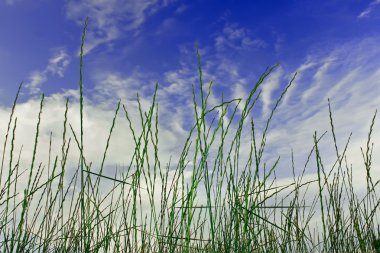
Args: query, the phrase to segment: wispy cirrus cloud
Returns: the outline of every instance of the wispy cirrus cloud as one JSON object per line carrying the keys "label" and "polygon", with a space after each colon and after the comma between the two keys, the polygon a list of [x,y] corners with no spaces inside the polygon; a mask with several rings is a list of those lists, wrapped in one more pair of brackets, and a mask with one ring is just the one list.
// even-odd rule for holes
{"label": "wispy cirrus cloud", "polygon": [[222,31],[216,36],[215,41],[215,47],[219,50],[223,50],[231,48],[236,50],[240,49],[255,48],[263,48],[267,46],[267,43],[263,40],[259,38],[254,38],[251,31],[247,28],[241,27],[236,24],[232,23],[226,23]]}
{"label": "wispy cirrus cloud", "polygon": [[263,104],[262,115],[265,118],[269,116],[270,108],[270,106],[273,106],[273,103],[274,99],[277,100],[277,98],[273,98],[273,94],[276,89],[278,89],[283,76],[283,68],[279,67],[266,79],[264,81],[262,85],[262,100]]}
{"label": "wispy cirrus cloud", "polygon": [[37,94],[40,90],[41,85],[47,81],[49,76],[53,76],[64,77],[64,73],[66,69],[70,62],[70,58],[68,54],[67,54],[65,50],[62,49],[50,59],[48,64],[43,71],[34,71],[30,74],[29,79],[29,80],[24,87],[28,88],[30,93],[33,94]]}
{"label": "wispy cirrus cloud", "polygon": [[[303,167],[302,161],[306,161],[307,153],[313,146],[313,134],[315,130],[320,137],[325,131],[329,131],[320,144],[320,150],[323,150],[322,156],[325,168],[331,168],[336,159],[330,124],[328,106],[328,98],[330,99],[333,119],[338,148],[341,156],[345,144],[351,131],[353,134],[346,154],[348,162],[352,164],[356,178],[354,183],[359,189],[361,185],[365,185],[365,177],[360,176],[364,169],[364,164],[360,149],[361,146],[366,150],[366,142],[371,121],[376,109],[379,109],[380,101],[379,91],[380,83],[380,63],[378,59],[380,52],[376,43],[378,37],[347,42],[337,47],[331,52],[320,55],[312,55],[295,70],[301,73],[296,78],[296,85],[286,103],[282,103],[278,109],[278,113],[273,120],[267,137],[268,151],[264,158],[272,162],[278,157],[270,157],[269,153],[281,155],[284,164],[289,164],[291,147],[293,148],[295,159],[299,165],[298,170]],[[380,137],[374,129],[371,141],[375,141],[374,154],[380,149],[376,141]],[[315,164],[311,163],[307,169],[307,173],[315,174]],[[372,164],[378,164],[380,160],[374,156]],[[378,129],[378,118],[375,124],[375,129]],[[374,166],[373,171],[379,171]],[[283,170],[279,169],[279,174]]]}
{"label": "wispy cirrus cloud", "polygon": [[124,0],[69,0],[66,6],[66,17],[77,22],[81,27],[87,15],[91,21],[88,31],[84,54],[86,54],[98,46],[104,44],[110,43],[121,37],[126,31],[130,36],[136,35],[138,30],[148,17],[167,5],[172,1],[168,0],[138,0],[140,1]]}
{"label": "wispy cirrus cloud", "polygon": [[305,101],[313,98],[315,92],[322,87],[326,87],[325,79],[326,75],[326,74],[330,69],[332,66],[332,62],[335,60],[330,58],[328,59],[324,59],[324,61],[321,66],[319,66],[313,76],[313,81],[314,79],[313,85],[310,86],[303,94],[301,100],[304,104],[306,102]]}
{"label": "wispy cirrus cloud", "polygon": [[359,18],[365,18],[370,16],[370,15],[375,9],[379,4],[380,6],[380,0],[374,0],[374,1],[370,3],[368,7],[357,16]]}

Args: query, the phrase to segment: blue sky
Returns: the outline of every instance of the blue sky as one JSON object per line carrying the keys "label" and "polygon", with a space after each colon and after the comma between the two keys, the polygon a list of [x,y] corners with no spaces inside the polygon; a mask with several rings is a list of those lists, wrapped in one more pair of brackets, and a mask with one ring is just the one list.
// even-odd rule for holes
{"label": "blue sky", "polygon": [[[290,154],[292,147],[296,155],[296,162],[300,171],[313,144],[313,134],[315,130],[320,134],[330,130],[327,99],[330,98],[340,151],[342,151],[349,135],[352,131],[350,162],[359,167],[356,173],[365,172],[359,146],[364,148],[371,120],[380,103],[380,0],[362,1],[345,0],[329,1],[217,1],[141,0],[137,1],[103,0],[50,1],[46,0],[0,0],[0,133],[4,136],[11,106],[20,81],[25,81],[18,110],[18,149],[24,144],[24,150],[32,147],[33,139],[40,97],[43,92],[47,97],[43,120],[40,149],[41,159],[46,155],[51,130],[57,143],[56,150],[59,154],[65,98],[71,98],[70,122],[79,130],[78,82],[79,78],[79,47],[85,17],[89,17],[84,59],[85,117],[87,156],[97,164],[104,148],[115,108],[119,99],[130,108],[133,119],[138,123],[138,108],[135,103],[137,91],[145,108],[149,107],[155,84],[159,83],[158,99],[160,111],[159,119],[162,139],[161,154],[165,163],[174,152],[182,149],[193,114],[191,87],[192,83],[199,89],[195,45],[199,45],[205,82],[213,80],[213,94],[210,98],[210,106],[220,103],[222,91],[225,98],[244,98],[267,67],[279,63],[280,65],[262,86],[262,97],[252,116],[258,121],[257,126],[262,128],[277,99],[294,74],[298,72],[296,80],[281,104],[269,131],[265,161],[272,165],[280,154],[285,166],[277,173],[285,180],[290,174]],[[126,164],[130,155],[124,149],[126,140],[131,137],[125,120],[120,115],[120,127],[116,129],[108,161],[109,165]],[[334,146],[330,133],[322,145],[328,165],[334,164]],[[380,153],[375,141],[380,139],[379,126],[375,124],[373,154]],[[307,172],[315,174],[315,164]],[[25,151],[25,162],[31,157]],[[374,155],[374,165],[380,160]],[[249,151],[242,149],[243,156]]]}

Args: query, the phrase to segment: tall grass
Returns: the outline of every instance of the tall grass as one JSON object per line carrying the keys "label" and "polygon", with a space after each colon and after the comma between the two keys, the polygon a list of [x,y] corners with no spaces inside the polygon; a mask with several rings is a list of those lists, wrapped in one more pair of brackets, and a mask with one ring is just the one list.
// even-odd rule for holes
{"label": "tall grass", "polygon": [[[17,92],[11,112],[4,142],[0,175],[0,226],[1,252],[376,252],[380,252],[380,227],[377,219],[380,201],[376,193],[379,182],[371,174],[371,139],[376,113],[373,117],[369,132],[366,150],[362,150],[367,186],[366,194],[360,198],[354,189],[352,168],[348,167],[345,155],[349,139],[342,153],[338,149],[329,100],[330,121],[337,159],[333,167],[329,169],[324,168],[318,143],[323,136],[313,133],[314,143],[304,168],[300,175],[296,175],[293,162],[293,182],[287,185],[277,185],[275,172],[279,159],[269,168],[262,161],[266,143],[266,134],[275,111],[296,76],[292,78],[277,101],[266,123],[261,139],[256,137],[255,124],[250,115],[261,93],[259,89],[264,80],[278,66],[266,69],[245,99],[222,100],[220,104],[211,108],[207,102],[211,93],[212,82],[204,89],[200,57],[198,52],[200,91],[200,103],[198,103],[194,85],[192,90],[195,120],[173,171],[170,162],[164,167],[158,155],[158,105],[156,101],[157,84],[148,111],[143,112],[139,97],[137,97],[142,131],[137,133],[126,106],[119,101],[110,129],[100,168],[97,172],[86,159],[83,141],[83,82],[82,78],[83,48],[87,24],[86,20],[82,38],[80,61],[80,138],[68,121],[69,103],[67,99],[64,116],[61,155],[54,158],[51,171],[49,152],[47,173],[44,166],[35,167],[41,117],[44,107],[44,96],[41,97],[32,160],[29,168],[20,172],[20,153],[15,160],[14,147],[17,123],[14,113],[21,87]],[[103,170],[113,131],[117,124],[116,118],[119,113],[124,114],[133,137],[135,149],[127,171],[123,171],[119,176],[105,175]],[[81,154],[76,172],[65,185],[68,156],[70,148]],[[314,159],[318,175],[313,180],[304,180],[306,165]],[[241,164],[241,139],[250,140],[249,157],[245,164]],[[16,201],[16,197],[22,195],[17,187],[25,171],[27,176],[27,184],[21,201]],[[112,184],[111,190],[101,194],[100,182]],[[239,123],[235,131],[230,127],[234,119]],[[243,127],[250,129],[250,135],[243,134]],[[41,182],[41,174],[49,175],[46,181]],[[69,129],[75,139],[67,139]],[[208,124],[211,116],[216,123]],[[309,189],[318,189],[315,195]],[[4,153],[9,144],[9,154]],[[318,219],[320,226],[313,225]],[[238,105],[243,110],[238,114]],[[231,116],[226,120],[226,116],[229,111]],[[80,189],[76,189],[79,181]]]}

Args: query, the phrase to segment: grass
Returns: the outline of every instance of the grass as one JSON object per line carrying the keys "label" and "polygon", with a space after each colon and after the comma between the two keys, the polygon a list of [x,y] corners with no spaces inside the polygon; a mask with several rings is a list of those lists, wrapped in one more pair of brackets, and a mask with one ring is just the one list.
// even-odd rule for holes
{"label": "grass", "polygon": [[[334,166],[328,170],[324,168],[318,143],[323,136],[313,133],[314,143],[304,168],[300,175],[296,175],[293,162],[293,182],[286,185],[277,185],[275,172],[280,158],[269,168],[262,161],[268,128],[275,111],[296,76],[289,83],[277,101],[267,121],[261,139],[256,136],[254,121],[250,115],[260,95],[259,89],[264,80],[277,66],[266,69],[244,101],[240,98],[222,102],[217,106],[209,108],[208,99],[211,93],[212,81],[204,93],[201,64],[198,51],[198,57],[201,101],[198,105],[194,85],[193,92],[195,121],[185,142],[175,170],[170,169],[170,162],[164,167],[158,156],[158,105],[156,101],[157,84],[149,111],[143,112],[140,101],[137,96],[142,130],[140,134],[136,132],[126,106],[119,101],[110,129],[100,168],[97,172],[92,167],[92,163],[86,160],[83,142],[83,83],[82,79],[83,49],[87,19],[82,38],[80,61],[80,133],[76,133],[68,121],[68,99],[64,116],[61,155],[52,159],[49,151],[48,172],[43,165],[35,166],[41,117],[44,107],[44,96],[41,97],[32,160],[29,168],[20,171],[20,154],[15,158],[15,143],[17,123],[14,113],[21,87],[19,87],[10,115],[3,148],[0,176],[0,252],[375,252],[380,253],[380,228],[377,218],[380,202],[375,192],[380,180],[375,181],[371,173],[372,150],[370,144],[376,113],[373,117],[369,132],[366,150],[362,150],[367,187],[365,195],[360,197],[354,189],[352,168],[348,167],[346,154],[349,138],[343,152],[338,151],[332,115],[329,101],[330,121],[337,159]],[[135,149],[127,171],[113,176],[102,173],[113,131],[117,124],[118,114],[123,114],[128,123],[133,137]],[[75,174],[65,183],[68,155],[71,148],[81,155]],[[241,164],[241,139],[250,139],[249,158],[245,164]],[[305,168],[313,160],[317,168],[317,177],[311,180],[305,180]],[[101,181],[113,186],[111,190],[101,195],[100,186]],[[22,192],[17,188],[20,179],[27,176],[26,187]],[[238,122],[238,129],[232,130],[231,125],[234,119]],[[251,130],[249,135],[242,136],[244,126]],[[211,117],[218,122],[210,125],[207,120]],[[42,174],[48,175],[47,181],[41,181]],[[229,111],[231,115],[228,120],[222,120]],[[241,103],[243,109],[239,115],[237,109]],[[72,133],[74,139],[68,138],[68,130]],[[21,201],[16,201],[16,196],[22,196]],[[316,189],[316,194],[310,193],[311,189]],[[4,153],[8,146],[9,154]],[[312,225],[317,221],[320,226]]]}

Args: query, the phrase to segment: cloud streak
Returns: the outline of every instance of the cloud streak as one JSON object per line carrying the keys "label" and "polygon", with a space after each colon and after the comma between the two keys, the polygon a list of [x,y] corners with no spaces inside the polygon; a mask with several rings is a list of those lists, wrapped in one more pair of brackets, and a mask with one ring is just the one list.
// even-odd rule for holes
{"label": "cloud streak", "polygon": [[170,3],[170,1],[154,0],[127,1],[121,0],[69,0],[66,5],[66,17],[71,20],[74,20],[78,25],[83,26],[84,19],[87,15],[91,21],[88,29],[86,43],[84,50],[84,54],[86,54],[97,47],[104,44],[109,44],[122,36],[126,33],[130,36],[135,36],[140,31],[138,31],[147,18],[166,6]]}
{"label": "cloud streak", "polygon": [[370,15],[375,9],[379,4],[380,6],[380,0],[374,0],[374,1],[370,3],[368,7],[357,16],[360,20],[362,18],[366,18],[370,17]]}
{"label": "cloud streak", "polygon": [[66,52],[64,51],[66,50],[61,50],[50,59],[48,64],[43,71],[34,71],[30,74],[29,79],[30,80],[26,83],[25,87],[29,89],[30,94],[34,95],[40,92],[41,85],[47,81],[50,75],[51,76],[57,76],[63,78],[64,76],[65,71],[70,62],[70,58]]}
{"label": "cloud streak", "polygon": [[253,38],[251,30],[241,27],[236,24],[226,23],[224,27],[222,32],[218,34],[215,38],[215,46],[217,49],[222,51],[228,49],[232,49],[236,50],[243,49],[253,49],[264,48],[268,45],[265,41],[259,38]]}

